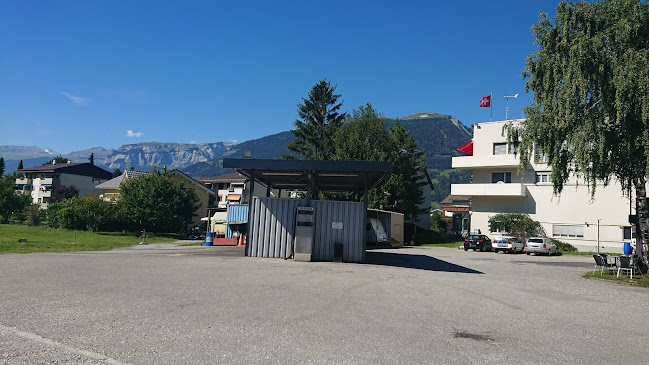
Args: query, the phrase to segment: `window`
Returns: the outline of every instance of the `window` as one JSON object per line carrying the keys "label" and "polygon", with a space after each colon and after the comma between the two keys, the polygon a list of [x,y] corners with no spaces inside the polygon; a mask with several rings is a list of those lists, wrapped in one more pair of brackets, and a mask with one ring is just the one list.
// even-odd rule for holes
{"label": "window", "polygon": [[507,154],[507,143],[494,143],[493,146],[493,155],[503,155]]}
{"label": "window", "polygon": [[552,229],[552,233],[554,237],[583,237],[583,225],[553,225]]}
{"label": "window", "polygon": [[623,227],[623,240],[630,240],[634,238],[635,238],[635,232],[633,232],[632,227]]}
{"label": "window", "polygon": [[551,172],[547,171],[541,171],[536,173],[536,183],[547,183],[551,182]]}
{"label": "window", "polygon": [[535,156],[535,163],[548,163],[549,159],[548,154],[543,152],[539,147],[538,144],[534,144]]}
{"label": "window", "polygon": [[493,172],[492,175],[492,183],[496,183],[500,182],[507,183],[511,183],[511,172]]}

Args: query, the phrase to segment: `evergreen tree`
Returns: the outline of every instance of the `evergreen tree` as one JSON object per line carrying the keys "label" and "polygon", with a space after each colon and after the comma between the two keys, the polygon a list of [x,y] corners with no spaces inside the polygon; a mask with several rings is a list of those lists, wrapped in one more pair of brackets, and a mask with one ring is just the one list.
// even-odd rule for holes
{"label": "evergreen tree", "polygon": [[20,161],[17,168],[19,170],[24,168],[23,165],[23,160],[20,160]]}
{"label": "evergreen tree", "polygon": [[338,114],[343,102],[337,102],[342,95],[334,94],[336,87],[332,87],[326,78],[315,85],[309,93],[309,99],[302,99],[303,103],[298,105],[298,114],[301,119],[295,120],[295,128],[292,132],[296,138],[286,148],[295,154],[283,157],[291,159],[295,158],[317,160],[328,160],[333,158],[335,148],[333,137],[345,119],[346,113]]}
{"label": "evergreen tree", "polygon": [[70,160],[61,156],[58,156],[53,159],[47,162],[46,164],[52,164],[56,163],[57,164],[66,163],[70,162]]}
{"label": "evergreen tree", "polygon": [[[528,118],[517,125],[512,123],[504,127],[510,143],[520,144],[520,169],[524,169],[537,152],[546,154],[552,169],[552,179],[555,194],[559,195],[571,176],[585,179],[594,199],[597,183],[608,184],[613,176],[621,184],[623,191],[630,192],[633,187],[636,193],[636,211],[638,215],[637,236],[644,245],[644,263],[648,261],[647,251],[649,239],[649,208],[646,195],[647,177],[649,170],[649,4],[636,0],[607,0],[594,3],[582,2],[575,3],[562,1],[557,7],[553,25],[545,12],[541,14],[539,22],[532,27],[538,50],[528,57],[523,75],[527,80],[526,90],[535,93],[532,106],[525,108]],[[639,243],[637,251],[643,248]]]}
{"label": "evergreen tree", "polygon": [[121,169],[117,168],[113,171],[112,176],[113,178],[117,177],[121,175],[122,175]]}
{"label": "evergreen tree", "polygon": [[0,157],[0,178],[4,176],[5,169],[5,165],[4,158],[2,157]]}
{"label": "evergreen tree", "polygon": [[90,164],[94,165],[94,153],[91,153],[90,158],[89,156],[89,160]]}
{"label": "evergreen tree", "polygon": [[388,134],[390,149],[388,159],[393,165],[392,175],[383,185],[377,198],[380,207],[402,213],[411,220],[416,216],[427,211],[427,208],[419,208],[424,201],[423,186],[427,184],[423,171],[426,167],[423,164],[426,152],[418,150],[413,136],[408,132],[407,128],[396,118]]}

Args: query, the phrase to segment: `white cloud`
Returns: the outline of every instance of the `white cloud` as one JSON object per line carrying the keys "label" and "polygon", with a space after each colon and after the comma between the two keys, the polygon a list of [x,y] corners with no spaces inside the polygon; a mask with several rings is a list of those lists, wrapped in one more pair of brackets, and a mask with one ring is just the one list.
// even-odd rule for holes
{"label": "white cloud", "polygon": [[140,137],[145,133],[141,132],[134,132],[131,130],[127,130],[126,136],[129,137],[134,137],[138,138]]}
{"label": "white cloud", "polygon": [[71,101],[78,105],[83,105],[87,104],[90,100],[90,99],[80,96],[73,95],[67,92],[63,91],[59,91],[59,93],[67,98]]}

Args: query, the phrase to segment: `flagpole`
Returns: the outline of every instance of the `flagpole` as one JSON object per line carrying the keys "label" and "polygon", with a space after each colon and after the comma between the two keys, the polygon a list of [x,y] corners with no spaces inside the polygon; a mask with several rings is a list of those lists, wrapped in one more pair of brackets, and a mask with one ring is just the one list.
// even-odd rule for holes
{"label": "flagpole", "polygon": [[492,97],[493,93],[491,93],[490,96],[490,122],[494,121],[493,120],[493,112],[492,99],[493,99]]}

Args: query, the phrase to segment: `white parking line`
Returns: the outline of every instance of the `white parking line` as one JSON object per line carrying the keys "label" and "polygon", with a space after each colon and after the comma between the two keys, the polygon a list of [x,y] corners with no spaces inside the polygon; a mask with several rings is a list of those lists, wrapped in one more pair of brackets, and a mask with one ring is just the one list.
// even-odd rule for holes
{"label": "white parking line", "polygon": [[68,346],[64,344],[45,338],[33,333],[20,331],[15,328],[5,326],[0,324],[0,331],[24,338],[28,340],[59,349],[81,356],[113,365],[128,365],[101,354],[89,351]]}

